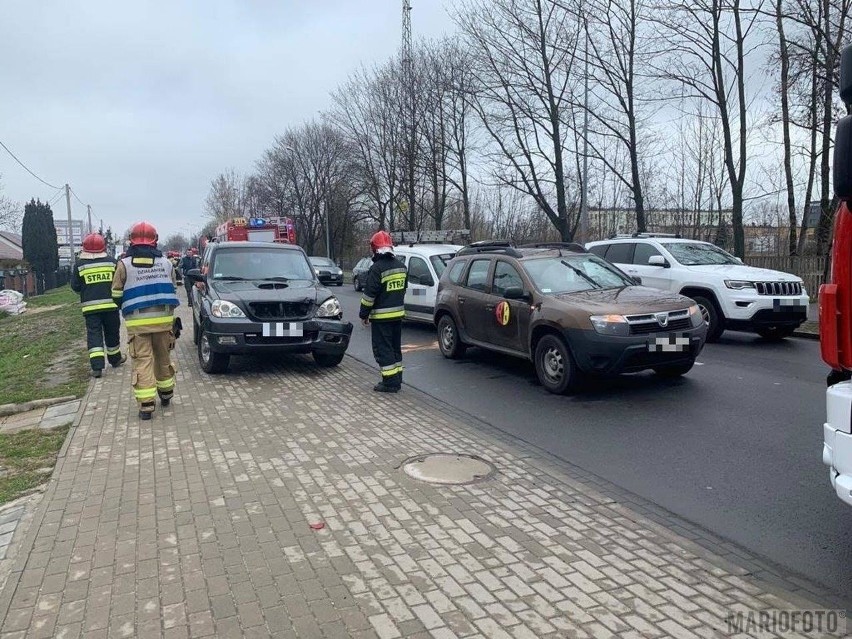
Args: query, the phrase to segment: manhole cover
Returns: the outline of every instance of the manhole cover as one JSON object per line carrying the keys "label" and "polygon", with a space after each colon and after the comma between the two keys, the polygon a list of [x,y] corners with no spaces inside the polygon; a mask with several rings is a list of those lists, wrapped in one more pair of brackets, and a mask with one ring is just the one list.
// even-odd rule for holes
{"label": "manhole cover", "polygon": [[472,455],[458,454],[448,454],[436,453],[409,458],[403,462],[402,467],[405,473],[411,477],[426,482],[438,484],[459,485],[476,482],[487,478],[495,472],[494,466],[481,458]]}

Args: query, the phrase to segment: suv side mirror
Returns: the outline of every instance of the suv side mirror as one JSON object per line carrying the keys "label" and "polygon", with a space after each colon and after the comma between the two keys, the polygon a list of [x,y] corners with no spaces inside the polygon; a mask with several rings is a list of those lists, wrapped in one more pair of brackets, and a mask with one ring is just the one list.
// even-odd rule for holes
{"label": "suv side mirror", "polygon": [[670,268],[670,263],[661,255],[651,255],[648,260],[648,265],[653,266],[657,266],[665,268]]}
{"label": "suv side mirror", "polygon": [[503,296],[505,299],[516,300],[526,300],[531,298],[530,294],[524,291],[524,289],[520,287],[509,287],[503,290]]}
{"label": "suv side mirror", "polygon": [[193,282],[206,282],[206,275],[205,277],[197,267],[186,272],[184,276],[187,279]]}

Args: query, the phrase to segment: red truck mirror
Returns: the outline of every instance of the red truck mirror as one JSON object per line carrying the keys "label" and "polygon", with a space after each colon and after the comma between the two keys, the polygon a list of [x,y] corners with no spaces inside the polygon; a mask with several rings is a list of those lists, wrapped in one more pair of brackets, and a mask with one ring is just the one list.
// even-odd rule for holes
{"label": "red truck mirror", "polygon": [[[836,130],[833,162],[834,192],[839,200],[848,202],[852,200],[852,115],[847,115],[838,122]],[[840,97],[847,106],[852,106],[852,46],[847,46],[842,52],[840,70]]]}

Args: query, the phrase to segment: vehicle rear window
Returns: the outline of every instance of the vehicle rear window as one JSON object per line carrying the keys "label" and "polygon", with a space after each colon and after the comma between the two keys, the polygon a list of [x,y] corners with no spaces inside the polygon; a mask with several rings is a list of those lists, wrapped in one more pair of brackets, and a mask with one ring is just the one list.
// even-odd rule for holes
{"label": "vehicle rear window", "polygon": [[439,279],[444,271],[447,265],[454,256],[454,253],[448,253],[446,254],[434,255],[430,257],[430,261]]}
{"label": "vehicle rear window", "polygon": [[477,259],[472,262],[468,274],[466,282],[466,287],[485,292],[487,289],[487,276],[490,260],[486,259]]}
{"label": "vehicle rear window", "polygon": [[653,256],[661,256],[661,254],[653,245],[646,243],[637,243],[636,246],[633,259],[633,263],[637,265],[648,265],[649,258]]}
{"label": "vehicle rear window", "polygon": [[616,243],[610,245],[605,257],[607,261],[614,263],[629,264],[633,262],[634,243]]}
{"label": "vehicle rear window", "polygon": [[219,251],[214,254],[210,273],[213,279],[252,280],[274,279],[313,280],[314,276],[311,268],[305,256],[301,251],[293,250],[246,248],[231,248]]}
{"label": "vehicle rear window", "polygon": [[603,244],[600,245],[596,245],[589,248],[589,251],[599,257],[604,258],[607,250],[611,245]]}

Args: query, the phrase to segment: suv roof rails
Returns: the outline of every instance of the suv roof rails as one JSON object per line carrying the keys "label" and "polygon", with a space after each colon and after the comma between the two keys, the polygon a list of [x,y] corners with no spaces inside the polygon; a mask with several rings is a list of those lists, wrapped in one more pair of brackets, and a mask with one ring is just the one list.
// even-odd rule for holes
{"label": "suv roof rails", "polygon": [[459,250],[456,255],[464,255],[480,253],[503,253],[515,257],[521,257],[522,255],[515,247],[514,243],[510,240],[486,240],[472,243]]}
{"label": "suv roof rails", "polygon": [[666,237],[670,238],[681,239],[681,235],[678,233],[663,233],[647,232],[641,233],[638,232],[630,234],[614,234],[607,239],[620,239],[643,238]]}
{"label": "suv roof rails", "polygon": [[585,247],[578,243],[572,242],[542,242],[538,243],[533,243],[521,245],[517,248],[536,248],[565,249],[576,252],[588,253],[589,252]]}

